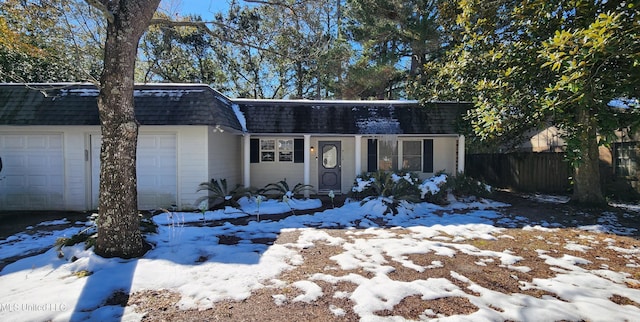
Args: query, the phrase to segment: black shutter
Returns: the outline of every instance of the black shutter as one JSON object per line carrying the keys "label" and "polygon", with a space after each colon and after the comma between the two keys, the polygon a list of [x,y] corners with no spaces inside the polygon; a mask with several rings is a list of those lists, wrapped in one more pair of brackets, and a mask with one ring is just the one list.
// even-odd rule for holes
{"label": "black shutter", "polygon": [[259,163],[260,161],[260,140],[258,139],[250,139],[250,163]]}
{"label": "black shutter", "polygon": [[294,159],[294,163],[304,163],[304,139],[294,139],[294,153],[293,157]]}
{"label": "black shutter", "polygon": [[433,160],[434,156],[433,151],[433,140],[431,139],[426,139],[424,140],[423,141],[423,172],[428,173],[433,173],[434,162]]}
{"label": "black shutter", "polygon": [[378,166],[377,168],[378,162],[377,139],[368,139],[367,160],[368,164],[368,168],[367,172],[376,172],[378,168]]}

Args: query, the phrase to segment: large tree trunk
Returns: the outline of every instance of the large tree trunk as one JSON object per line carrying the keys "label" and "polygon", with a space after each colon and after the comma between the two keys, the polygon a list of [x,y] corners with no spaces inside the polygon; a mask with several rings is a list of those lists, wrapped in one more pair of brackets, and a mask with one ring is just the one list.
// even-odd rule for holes
{"label": "large tree trunk", "polygon": [[100,81],[101,85],[98,103],[102,133],[99,204],[98,233],[95,252],[104,257],[116,257],[129,258],[141,256],[146,252],[147,248],[140,231],[139,224],[140,219],[137,206],[136,155],[138,124],[135,119],[133,93],[135,64],[139,39],[148,26],[150,20],[158,5],[160,0],[124,0],[116,1],[100,0],[104,6],[108,20],[104,59],[104,68]]}
{"label": "large tree trunk", "polygon": [[599,158],[599,152],[597,138],[597,126],[596,121],[586,108],[582,108],[578,110],[577,121],[581,130],[577,135],[579,142],[580,151],[579,152],[580,158],[574,170],[574,185],[572,201],[577,203],[586,204],[602,205],[606,203],[602,193],[600,181]]}

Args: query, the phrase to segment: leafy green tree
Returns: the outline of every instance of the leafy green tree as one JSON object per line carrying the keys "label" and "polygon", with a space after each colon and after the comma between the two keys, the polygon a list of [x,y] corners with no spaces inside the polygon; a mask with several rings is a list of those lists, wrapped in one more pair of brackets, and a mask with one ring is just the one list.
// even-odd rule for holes
{"label": "leafy green tree", "polygon": [[74,80],[76,68],[64,62],[71,61],[65,51],[67,42],[63,35],[67,34],[61,23],[63,16],[58,6],[68,6],[64,2],[6,0],[0,4],[0,74],[0,81],[7,82],[36,82]]}
{"label": "leafy green tree", "polygon": [[531,128],[554,125],[562,129],[567,143],[567,155],[575,168],[573,201],[584,203],[604,203],[599,180],[598,144],[607,144],[617,128],[630,126],[628,114],[637,114],[637,107],[621,113],[607,105],[612,99],[637,97],[640,71],[639,67],[638,8],[632,2],[560,0],[501,0],[489,2],[462,0],[456,5],[441,4],[438,18],[443,29],[448,31],[448,41],[439,56],[427,63],[416,88],[423,99],[472,99],[476,108],[467,112],[473,131],[480,139],[504,142],[520,136]]}
{"label": "leafy green tree", "polygon": [[102,37],[104,29],[99,20],[96,11],[83,1],[75,0],[8,0],[0,3],[0,81],[9,82],[32,82],[77,81],[97,79],[101,67]]}

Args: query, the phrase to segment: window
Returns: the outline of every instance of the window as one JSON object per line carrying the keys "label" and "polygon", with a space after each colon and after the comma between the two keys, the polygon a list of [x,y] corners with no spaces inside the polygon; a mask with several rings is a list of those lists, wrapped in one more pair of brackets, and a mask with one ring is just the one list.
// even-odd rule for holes
{"label": "window", "polygon": [[638,156],[636,152],[637,146],[637,142],[624,142],[620,143],[614,143],[615,163],[615,172],[617,176],[622,177],[636,176],[637,172],[638,162]]}
{"label": "window", "polygon": [[[433,139],[413,140],[400,140],[396,141],[387,140],[369,139],[367,146],[367,172],[400,170],[417,171],[421,171],[425,173],[433,173],[434,162]],[[401,164],[401,168],[397,167]]]}
{"label": "window", "polygon": [[281,162],[293,162],[293,157],[294,143],[292,139],[282,139],[278,140],[278,161]]}
{"label": "window", "polygon": [[303,151],[304,143],[302,139],[251,139],[250,154],[251,152],[250,163],[269,162],[303,162]]}
{"label": "window", "polygon": [[275,140],[270,139],[268,140],[264,139],[260,141],[261,159],[262,162],[271,162],[275,161]]}
{"label": "window", "polygon": [[410,171],[422,171],[422,141],[402,141],[402,169]]}
{"label": "window", "polygon": [[379,140],[378,149],[378,169],[382,171],[390,171],[398,169],[398,160],[397,141],[393,141]]}

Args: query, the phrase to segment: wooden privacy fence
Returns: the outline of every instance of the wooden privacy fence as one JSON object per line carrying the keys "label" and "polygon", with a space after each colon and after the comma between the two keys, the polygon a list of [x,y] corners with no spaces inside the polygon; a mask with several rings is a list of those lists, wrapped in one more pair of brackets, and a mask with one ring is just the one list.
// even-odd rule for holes
{"label": "wooden privacy fence", "polygon": [[571,189],[570,179],[572,172],[570,165],[565,161],[563,153],[541,152],[517,152],[515,153],[473,154],[466,155],[465,170],[466,174],[493,186],[500,188],[506,188],[522,192],[538,192],[551,193],[566,192]]}

